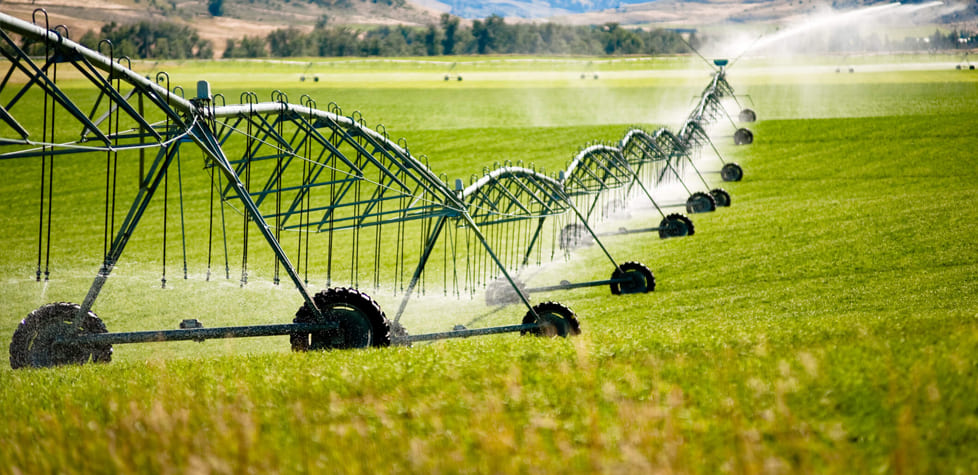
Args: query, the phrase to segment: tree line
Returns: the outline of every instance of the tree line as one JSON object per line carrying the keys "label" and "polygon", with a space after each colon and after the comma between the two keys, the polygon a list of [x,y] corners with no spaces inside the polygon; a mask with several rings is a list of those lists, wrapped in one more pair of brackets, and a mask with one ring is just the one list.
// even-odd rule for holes
{"label": "tree line", "polygon": [[[212,59],[215,54],[212,42],[201,38],[195,30],[189,27],[167,22],[143,22],[127,25],[120,25],[114,22],[105,25],[97,32],[93,30],[88,31],[75,41],[112,58],[149,59]],[[40,56],[45,54],[44,44],[24,38],[21,48],[30,55]]]}
{"label": "tree line", "polygon": [[[426,27],[388,26],[361,28],[345,25],[331,26],[326,17],[321,18],[310,32],[305,32],[293,27],[275,30],[267,35],[227,40],[223,58],[283,57],[416,56],[501,54],[550,55],[647,55],[685,53],[690,51],[679,32],[660,29],[649,30],[625,28],[614,22],[596,26],[575,26],[550,23],[534,24],[507,24],[502,17],[493,15],[483,20],[474,20],[470,26],[462,25],[459,18],[444,13],[438,23]],[[203,39],[190,27],[173,23],[145,21],[129,25],[106,24],[98,31],[88,31],[78,41],[88,47],[114,56],[135,59],[212,59],[215,54],[212,42]],[[823,39],[813,39],[807,46],[815,52],[912,51],[971,49],[978,45],[978,33],[954,30],[947,32],[937,31],[928,37],[893,39],[872,35],[831,35]],[[44,55],[43,45],[27,43],[22,46],[31,54]],[[700,38],[692,32],[687,41],[697,48]]]}
{"label": "tree line", "polygon": [[689,51],[679,33],[663,29],[650,30],[622,28],[618,23],[609,23],[599,26],[573,26],[550,23],[536,24],[507,24],[502,17],[493,15],[483,20],[475,20],[470,27],[462,26],[459,18],[443,13],[439,23],[420,28],[402,26],[384,26],[362,29],[349,26],[329,26],[326,19],[321,19],[313,30],[307,33],[293,27],[274,31],[264,37],[249,37],[227,40],[224,58],[256,57],[343,56],[415,56],[503,54],[551,55],[592,55],[669,54]]}

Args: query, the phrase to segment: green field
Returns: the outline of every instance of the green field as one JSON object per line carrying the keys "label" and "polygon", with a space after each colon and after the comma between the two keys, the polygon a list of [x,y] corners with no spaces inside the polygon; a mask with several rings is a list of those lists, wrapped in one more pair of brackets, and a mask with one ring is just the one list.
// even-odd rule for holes
{"label": "green field", "polygon": [[[555,340],[504,335],[385,349],[291,353],[285,337],[116,346],[112,364],[0,372],[0,473],[272,473],[276,472],[559,473],[978,473],[978,210],[971,204],[978,177],[978,74],[946,67],[896,67],[922,58],[870,58],[852,74],[835,74],[833,58],[786,66],[770,60],[738,64],[727,76],[738,93],[749,95],[759,116],[753,146],[733,147],[728,126],[714,133],[722,154],[745,167],[745,180],[722,185],[733,195],[732,207],[694,216],[696,235],[663,241],[651,233],[604,240],[617,259],[642,261],[654,271],[659,286],[651,294],[612,296],[604,286],[546,295],[571,307],[581,319],[582,336]],[[559,169],[589,140],[616,141],[632,125],[676,127],[709,79],[708,71],[688,60],[637,63],[492,62],[457,67],[466,80],[444,82],[444,65],[375,62],[324,64],[183,63],[166,65],[173,81],[189,90],[202,77],[233,103],[246,88],[265,100],[277,88],[297,102],[302,93],[362,114],[368,124],[381,123],[448,178],[465,178],[506,159]],[[47,302],[82,300],[101,256],[104,158],[60,164],[51,282],[33,282],[37,253],[37,163],[1,161],[0,216],[3,228],[0,334],[9,337],[25,314]],[[154,207],[94,309],[112,331],[172,328],[183,318],[199,318],[207,325],[288,322],[302,301],[290,286],[269,283],[269,258],[255,244],[254,280],[240,289],[232,260],[230,280],[203,281],[205,252],[194,237],[189,250],[190,280],[181,280],[178,242],[168,244],[168,289],[159,289],[161,211]],[[410,306],[412,328],[449,329],[453,323],[517,322],[526,308],[487,309],[477,297],[444,297],[433,291]],[[195,156],[185,162],[189,236],[206,230],[206,179]],[[593,246],[546,270],[582,280],[608,278],[610,264]],[[390,315],[397,299],[381,289],[376,296]],[[600,80],[578,78],[584,71],[600,71]],[[319,73],[320,82],[298,80]],[[158,65],[136,64],[148,73]],[[718,165],[704,154],[707,169]]]}

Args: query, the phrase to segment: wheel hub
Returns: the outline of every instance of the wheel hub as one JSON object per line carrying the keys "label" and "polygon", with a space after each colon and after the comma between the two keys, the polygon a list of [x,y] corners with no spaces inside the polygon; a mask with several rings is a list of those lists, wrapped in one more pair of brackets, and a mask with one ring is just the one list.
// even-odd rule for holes
{"label": "wheel hub", "polygon": [[337,287],[318,292],[313,298],[315,304],[319,311],[317,312],[307,303],[296,312],[295,323],[317,323],[334,327],[328,330],[306,333],[300,332],[294,333],[289,337],[293,351],[364,348],[390,345],[391,326],[383,312],[373,299],[356,289]]}
{"label": "wheel hub", "polygon": [[743,173],[742,169],[738,164],[734,163],[726,163],[721,169],[721,178],[725,181],[729,182],[734,181],[739,181],[743,178]]}
{"label": "wheel hub", "polygon": [[372,345],[372,335],[370,322],[356,309],[346,308],[331,308],[323,311],[327,320],[339,324],[338,329],[321,332],[311,333],[310,350],[364,348]]}
{"label": "wheel hub", "polygon": [[570,326],[567,320],[559,316],[551,314],[540,315],[539,330],[538,336],[548,337],[565,336],[569,334],[570,330]]}
{"label": "wheel hub", "polygon": [[710,201],[708,197],[703,195],[697,194],[698,195],[691,196],[687,203],[687,211],[691,213],[699,213],[711,211],[711,205]]}
{"label": "wheel hub", "polygon": [[64,342],[72,334],[72,327],[70,322],[52,322],[38,329],[36,336],[28,350],[28,358],[32,366],[39,367],[46,367],[61,364],[70,363],[80,356],[78,351],[74,351]]}
{"label": "wheel hub", "polygon": [[680,237],[688,235],[688,231],[686,223],[679,219],[673,218],[668,220],[667,221],[666,228],[666,232],[668,237]]}
{"label": "wheel hub", "polygon": [[536,324],[534,328],[527,330],[522,330],[521,334],[525,335],[530,334],[543,337],[564,337],[581,334],[580,325],[574,313],[567,306],[554,302],[545,302],[534,306],[532,310],[525,315],[523,320],[523,324]]}
{"label": "wheel hub", "polygon": [[639,271],[633,270],[625,272],[623,278],[628,279],[622,282],[620,287],[623,294],[640,293],[644,293],[647,287],[644,276]]}

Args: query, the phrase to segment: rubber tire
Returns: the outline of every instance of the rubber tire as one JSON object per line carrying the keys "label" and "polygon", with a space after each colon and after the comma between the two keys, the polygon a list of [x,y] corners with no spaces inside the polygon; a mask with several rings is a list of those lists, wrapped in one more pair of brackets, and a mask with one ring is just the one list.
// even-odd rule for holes
{"label": "rubber tire", "polygon": [[666,216],[660,223],[659,228],[659,236],[663,239],[674,237],[679,237],[694,235],[694,230],[691,219],[682,214],[678,213],[674,213]]}
{"label": "rubber tire", "polygon": [[676,213],[674,214],[678,216],[685,222],[687,226],[688,232],[687,236],[691,236],[695,234],[695,230],[693,222],[690,218],[683,214]]}
{"label": "rubber tire", "polygon": [[752,143],[754,138],[753,133],[748,129],[744,128],[740,128],[735,131],[734,136],[734,141],[736,145],[748,145]]}
{"label": "rubber tire", "polygon": [[729,207],[731,203],[731,198],[728,192],[721,188],[716,188],[710,191],[711,196],[713,196],[715,200],[717,207]]}
{"label": "rubber tire", "polygon": [[[485,298],[487,306],[502,306],[521,302],[521,299],[510,283],[504,277],[500,277],[489,282],[486,288]],[[523,294],[528,296],[526,283],[514,278],[514,282]]]}
{"label": "rubber tire", "polygon": [[78,335],[108,333],[104,324],[92,311],[88,312],[80,328],[74,328],[65,323],[73,321],[81,305],[65,302],[47,304],[32,311],[18,326],[13,335],[9,349],[11,368],[16,369],[30,367],[49,367],[69,364],[102,363],[110,363],[113,350],[111,345],[75,345],[55,344],[54,340],[61,336],[68,336],[73,329]]}
{"label": "rubber tire", "polygon": [[617,282],[609,284],[613,295],[618,295],[640,293],[648,293],[654,291],[656,285],[654,276],[651,270],[642,263],[630,261],[622,264],[613,271],[611,279],[617,279],[629,276],[633,279],[633,282]]}
{"label": "rubber tire", "polygon": [[[369,295],[352,288],[337,287],[326,289],[314,295],[313,301],[323,314],[326,322],[339,322],[339,328],[335,330],[311,333],[294,333],[290,335],[290,342],[293,351],[301,351],[331,349],[343,349],[390,346],[391,340],[391,325],[381,308]],[[308,304],[304,304],[296,313],[293,323],[317,323],[317,317]]]}
{"label": "rubber tire", "polygon": [[720,174],[723,181],[730,182],[734,182],[741,181],[743,177],[743,169],[737,163],[731,162],[725,164],[721,169]]}
{"label": "rubber tire", "polygon": [[695,192],[687,199],[686,206],[687,213],[694,213],[711,212],[716,210],[716,200],[711,194],[703,192]]}
{"label": "rubber tire", "polygon": [[757,117],[755,112],[752,109],[746,108],[739,113],[739,120],[742,122],[746,122],[751,123],[756,121]]}
{"label": "rubber tire", "polygon": [[[520,335],[532,335],[544,337],[565,337],[577,335],[581,333],[579,322],[571,309],[564,305],[557,302],[549,301],[533,306],[533,311],[528,311],[521,322],[525,325],[539,323],[538,327],[528,330],[522,330]],[[534,313],[539,317],[539,321]]]}
{"label": "rubber tire", "polygon": [[593,236],[588,232],[586,227],[578,223],[571,223],[562,228],[559,237],[558,246],[564,250],[571,250],[586,246],[593,245]]}

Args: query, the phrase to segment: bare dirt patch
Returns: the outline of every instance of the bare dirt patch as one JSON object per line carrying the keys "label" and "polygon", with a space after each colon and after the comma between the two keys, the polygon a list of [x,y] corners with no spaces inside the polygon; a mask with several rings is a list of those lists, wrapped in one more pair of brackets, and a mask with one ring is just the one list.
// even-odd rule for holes
{"label": "bare dirt patch", "polygon": [[329,17],[329,24],[382,25],[398,25],[421,26],[438,23],[440,12],[421,7],[394,8],[369,2],[352,2],[350,9],[327,9],[293,1],[277,10],[267,3],[233,3],[233,16],[227,10],[225,16],[215,17],[206,13],[206,0],[188,0],[160,7],[150,5],[145,0],[139,4],[129,0],[74,0],[0,1],[4,13],[30,21],[36,8],[44,8],[47,13],[49,26],[68,25],[72,39],[80,38],[86,31],[98,30],[105,24],[112,22],[127,24],[143,21],[165,21],[186,25],[196,30],[201,37],[212,42],[217,57],[221,56],[229,39],[238,40],[245,37],[263,37],[274,30],[293,27],[309,32],[323,16]]}

